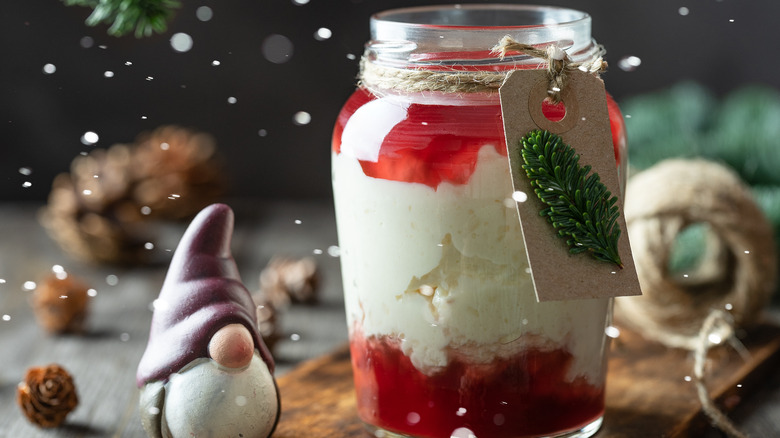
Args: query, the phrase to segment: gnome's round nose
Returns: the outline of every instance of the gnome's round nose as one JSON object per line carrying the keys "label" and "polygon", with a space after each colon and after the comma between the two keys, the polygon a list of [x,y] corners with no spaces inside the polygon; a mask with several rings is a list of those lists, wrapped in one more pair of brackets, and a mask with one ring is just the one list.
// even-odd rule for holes
{"label": "gnome's round nose", "polygon": [[250,333],[242,324],[230,324],[218,330],[211,339],[209,345],[209,356],[218,363],[223,366],[229,368],[243,368],[249,364],[254,354],[254,344]]}

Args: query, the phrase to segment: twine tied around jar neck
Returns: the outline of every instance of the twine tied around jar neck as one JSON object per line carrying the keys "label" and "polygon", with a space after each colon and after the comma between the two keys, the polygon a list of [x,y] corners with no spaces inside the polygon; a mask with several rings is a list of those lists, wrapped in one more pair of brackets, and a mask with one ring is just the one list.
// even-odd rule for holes
{"label": "twine tied around jar neck", "polygon": [[573,62],[565,51],[556,45],[551,44],[542,49],[516,41],[508,35],[503,37],[491,52],[499,55],[499,59],[503,60],[507,53],[513,51],[521,52],[531,56],[545,60],[547,64],[547,70],[550,83],[548,90],[552,103],[557,104],[561,102],[561,92],[568,83],[570,71],[577,70],[597,74],[606,71],[607,63],[602,57],[605,53],[603,46],[598,46],[597,58],[584,62]]}
{"label": "twine tied around jar neck", "polygon": [[[496,92],[504,82],[509,72],[482,71],[432,70],[421,67],[406,69],[380,65],[370,61],[365,54],[361,59],[358,85],[381,90],[390,90],[413,93],[430,91],[448,93]],[[553,105],[561,102],[561,92],[568,83],[569,73],[575,69],[596,74],[606,71],[607,63],[601,58],[605,53],[603,46],[597,46],[596,58],[583,62],[573,62],[565,51],[555,44],[538,47],[518,42],[507,34],[491,49],[491,53],[497,55],[499,60],[503,60],[509,52],[519,52],[538,59],[547,64],[547,70],[550,81],[548,92]]]}

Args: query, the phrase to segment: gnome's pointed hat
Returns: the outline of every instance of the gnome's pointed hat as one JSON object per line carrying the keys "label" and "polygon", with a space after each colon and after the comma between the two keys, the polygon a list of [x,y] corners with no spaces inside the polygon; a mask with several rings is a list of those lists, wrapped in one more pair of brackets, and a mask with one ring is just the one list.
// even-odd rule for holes
{"label": "gnome's pointed hat", "polygon": [[228,324],[239,323],[247,327],[262,358],[273,374],[274,365],[272,358],[259,333],[257,326],[255,306],[250,294],[241,281],[237,267],[230,250],[234,219],[232,210],[225,204],[213,204],[200,212],[193,220],[183,236],[175,252],[154,310],[148,344],[137,371],[137,383],[139,387],[151,381],[167,381],[171,374],[178,371],[195,359],[208,357],[208,344],[212,336],[221,328]]}

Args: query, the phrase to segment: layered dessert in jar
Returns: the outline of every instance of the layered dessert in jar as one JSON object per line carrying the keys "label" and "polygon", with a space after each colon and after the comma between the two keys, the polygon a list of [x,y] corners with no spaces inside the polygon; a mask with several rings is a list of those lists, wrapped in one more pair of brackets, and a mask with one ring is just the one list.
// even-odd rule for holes
{"label": "layered dessert in jar", "polygon": [[[338,118],[332,142],[333,183],[348,324],[359,415],[367,425],[402,436],[441,438],[468,436],[497,438],[555,436],[585,429],[597,430],[603,414],[607,339],[604,334],[611,315],[611,299],[540,302],[536,300],[515,204],[497,95],[472,94],[438,101],[435,95],[418,96],[385,94],[381,98],[362,87],[349,99]],[[608,97],[616,157],[625,146],[622,119],[616,104]],[[550,105],[544,111],[550,119],[563,117]]]}
{"label": "layered dessert in jar", "polygon": [[[583,66],[598,59],[603,52],[590,36],[590,16],[582,12],[555,7],[499,4],[415,7],[382,12],[371,17],[371,37],[361,62],[360,87],[347,101],[337,119],[332,142],[332,175],[352,361],[359,417],[377,437],[456,438],[586,437],[596,433],[604,412],[607,339],[604,332],[611,316],[611,299],[537,302],[516,206],[523,198],[514,194],[497,89],[512,69],[546,69],[547,60],[520,50],[499,57],[491,48],[508,37],[529,47],[553,49]],[[625,141],[622,117],[612,98],[607,99],[619,172],[624,161]],[[543,104],[543,114],[555,122],[565,117],[564,105]]]}

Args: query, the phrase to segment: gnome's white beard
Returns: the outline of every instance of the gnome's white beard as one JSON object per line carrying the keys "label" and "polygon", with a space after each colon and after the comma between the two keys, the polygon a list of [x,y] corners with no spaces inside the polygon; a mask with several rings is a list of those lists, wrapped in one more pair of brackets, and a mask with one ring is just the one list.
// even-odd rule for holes
{"label": "gnome's white beard", "polygon": [[[160,422],[161,436],[168,438],[190,437],[217,438],[235,437],[254,438],[267,438],[272,431],[278,414],[277,390],[267,366],[256,352],[248,366],[238,370],[228,369],[207,358],[195,360],[180,371],[171,375],[164,387],[164,402],[160,413]],[[153,390],[148,384],[146,390]]]}

